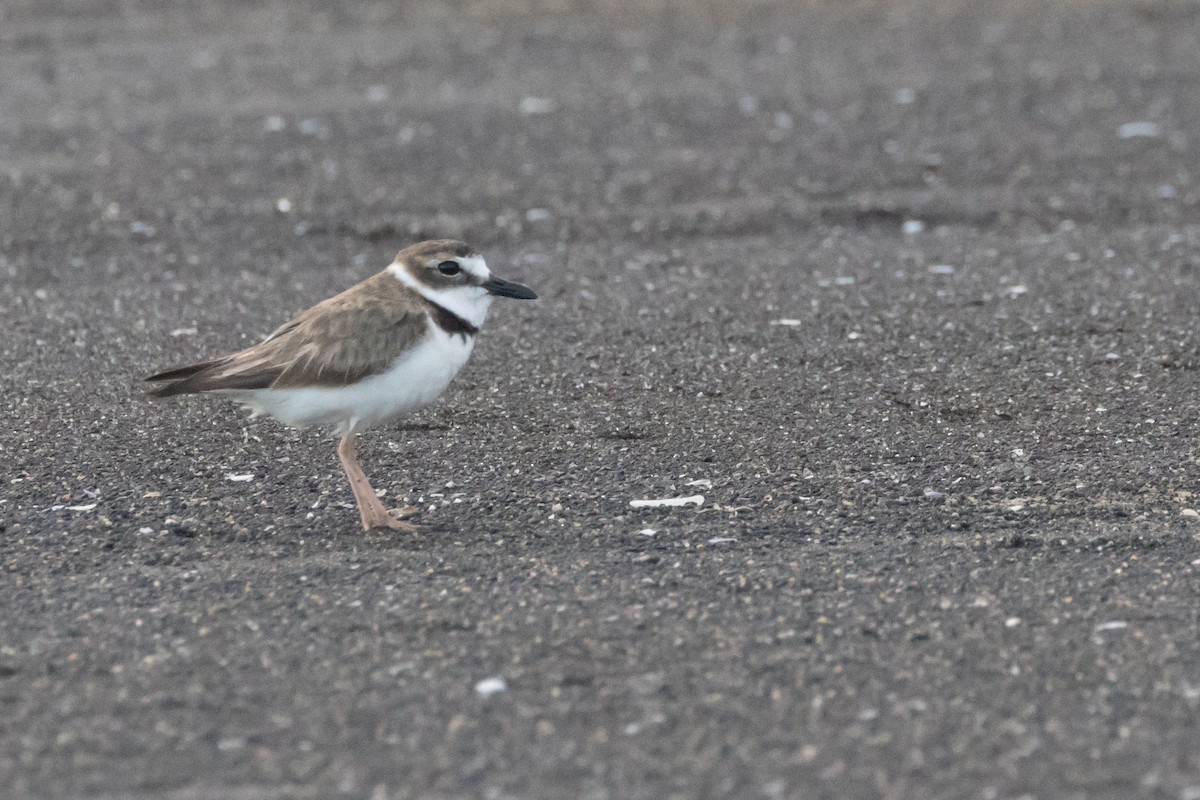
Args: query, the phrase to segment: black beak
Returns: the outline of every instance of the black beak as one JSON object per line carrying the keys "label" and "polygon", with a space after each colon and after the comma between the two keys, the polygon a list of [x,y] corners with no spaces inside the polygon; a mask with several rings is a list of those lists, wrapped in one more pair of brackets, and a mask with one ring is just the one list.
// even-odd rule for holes
{"label": "black beak", "polygon": [[519,299],[536,299],[538,295],[529,288],[517,283],[493,277],[486,281],[481,285],[489,294]]}

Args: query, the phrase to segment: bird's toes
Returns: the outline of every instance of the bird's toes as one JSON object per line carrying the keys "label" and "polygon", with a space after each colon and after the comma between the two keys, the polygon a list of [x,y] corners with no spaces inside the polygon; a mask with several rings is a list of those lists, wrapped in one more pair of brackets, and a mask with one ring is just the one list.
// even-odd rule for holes
{"label": "bird's toes", "polygon": [[365,531],[384,529],[388,529],[399,530],[412,533],[418,533],[421,529],[421,527],[413,523],[402,520],[388,514],[363,521],[363,527]]}
{"label": "bird's toes", "polygon": [[420,514],[422,509],[419,507],[411,505],[406,505],[389,509],[389,513],[395,517],[402,518],[414,516]]}

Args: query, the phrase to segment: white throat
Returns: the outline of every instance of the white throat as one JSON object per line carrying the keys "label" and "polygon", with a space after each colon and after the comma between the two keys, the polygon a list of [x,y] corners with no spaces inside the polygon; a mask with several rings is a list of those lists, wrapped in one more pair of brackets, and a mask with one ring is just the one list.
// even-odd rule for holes
{"label": "white throat", "polygon": [[[392,263],[387,270],[404,285],[420,294],[428,300],[455,314],[476,328],[482,327],[493,298],[488,292],[479,286],[465,285],[439,289],[430,287],[414,279],[400,263]],[[460,259],[471,274],[491,275],[481,257]],[[478,263],[467,266],[467,261],[477,261]]]}

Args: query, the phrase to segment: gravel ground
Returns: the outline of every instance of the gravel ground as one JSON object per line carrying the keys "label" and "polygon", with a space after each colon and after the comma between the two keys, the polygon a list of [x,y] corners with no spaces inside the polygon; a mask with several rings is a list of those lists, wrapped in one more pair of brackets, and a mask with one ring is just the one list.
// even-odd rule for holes
{"label": "gravel ground", "polygon": [[[624,3],[617,0],[466,0],[447,4],[9,0],[0,9],[0,459],[0,796],[15,798],[219,800],[469,798],[1054,798],[1200,798],[1200,560],[1195,321],[1200,274],[1200,6],[1183,2]],[[302,308],[382,268],[396,249],[426,236],[461,236],[483,249],[496,272],[538,289],[537,303],[497,303],[471,363],[438,406],[362,437],[363,462],[389,501],[426,507],[420,537],[361,531],[329,437],[254,419],[219,399],[147,403],[139,379],[150,371],[245,345]],[[700,494],[702,506],[637,509],[629,501]]]}

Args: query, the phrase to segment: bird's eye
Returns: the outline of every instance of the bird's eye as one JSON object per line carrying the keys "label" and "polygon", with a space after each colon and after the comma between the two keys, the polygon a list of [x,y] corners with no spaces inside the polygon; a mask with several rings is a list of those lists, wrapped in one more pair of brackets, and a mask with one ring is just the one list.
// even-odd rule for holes
{"label": "bird's eye", "polygon": [[461,265],[455,261],[450,260],[441,262],[437,266],[437,270],[442,274],[448,276],[458,275],[461,271]]}

